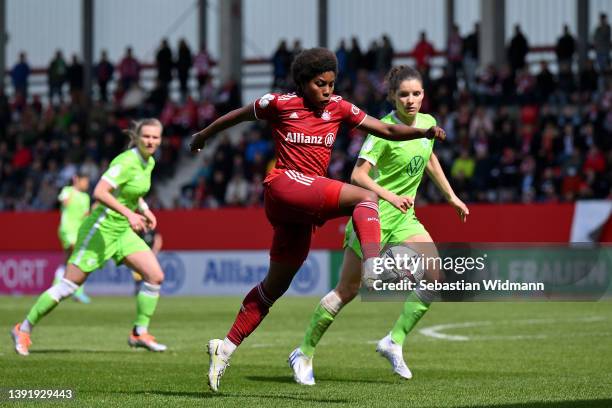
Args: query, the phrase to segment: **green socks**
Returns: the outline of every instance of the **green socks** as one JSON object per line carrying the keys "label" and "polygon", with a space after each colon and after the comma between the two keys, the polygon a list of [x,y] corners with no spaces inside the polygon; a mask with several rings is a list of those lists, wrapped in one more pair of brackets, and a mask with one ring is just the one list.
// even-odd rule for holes
{"label": "green socks", "polygon": [[409,295],[407,300],[404,304],[402,313],[397,320],[391,331],[391,338],[394,343],[401,345],[403,344],[407,335],[414,327],[429,308],[429,305],[420,300],[413,290]]}
{"label": "green socks", "polygon": [[320,304],[316,308],[313,314],[309,325],[307,329],[302,343],[300,348],[303,353],[309,357],[313,357],[315,348],[318,343],[328,328],[332,323],[335,317]]}
{"label": "green socks", "polygon": [[144,282],[136,298],[137,302],[137,316],[133,326],[149,327],[150,320],[154,313],[159,299],[160,285],[154,285],[147,282]]}
{"label": "green socks", "polygon": [[315,348],[326,331],[333,321],[335,317],[344,305],[342,301],[336,292],[332,290],[321,299],[312,316],[309,326],[308,326],[300,349],[305,355],[312,358],[313,357]]}
{"label": "green socks", "polygon": [[29,312],[26,318],[30,322],[32,326],[36,325],[39,321],[59,304],[46,290],[44,293],[40,295],[36,302],[32,307]]}

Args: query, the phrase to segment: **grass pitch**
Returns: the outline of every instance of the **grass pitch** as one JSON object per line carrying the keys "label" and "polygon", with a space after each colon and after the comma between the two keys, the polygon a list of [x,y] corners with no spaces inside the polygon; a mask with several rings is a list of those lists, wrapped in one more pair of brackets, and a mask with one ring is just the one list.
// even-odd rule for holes
{"label": "grass pitch", "polygon": [[[286,298],[279,300],[260,327],[235,354],[222,382],[220,394],[212,394],[206,386],[207,356],[203,347],[209,338],[225,336],[239,306],[240,298],[162,298],[151,329],[160,342],[168,344],[170,351],[161,354],[129,349],[127,339],[136,306],[131,298],[94,298],[91,306],[65,301],[34,330],[31,356],[24,358],[14,354],[8,333],[13,324],[23,318],[35,299],[0,297],[0,325],[5,334],[0,346],[0,388],[36,389],[47,388],[72,388],[77,394],[74,402],[46,402],[50,405],[124,407],[160,406],[229,407],[292,406],[413,407],[612,407],[612,302],[586,303],[489,303],[435,304],[409,337],[404,348],[406,360],[414,375],[413,380],[405,381],[392,375],[388,363],[375,353],[375,341],[388,332],[401,308],[401,303],[363,303],[358,300],[344,309],[320,344],[314,362],[317,385],[313,387],[298,386],[293,381],[285,359],[300,341],[317,298]],[[8,406],[33,405],[3,400],[0,404]]]}

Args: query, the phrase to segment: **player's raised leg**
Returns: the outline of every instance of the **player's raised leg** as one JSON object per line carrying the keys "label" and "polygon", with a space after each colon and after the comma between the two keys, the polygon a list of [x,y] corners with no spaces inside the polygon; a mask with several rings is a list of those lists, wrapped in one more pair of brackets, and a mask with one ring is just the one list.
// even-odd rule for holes
{"label": "player's raised leg", "polygon": [[322,298],[313,313],[309,324],[306,330],[302,344],[289,355],[289,364],[292,369],[294,378],[297,383],[305,385],[314,385],[313,360],[315,348],[344,305],[352,301],[358,292],[361,280],[361,260],[355,253],[353,249],[347,247],[345,250],[339,283],[336,287]]}
{"label": "player's raised leg", "polygon": [[[428,291],[418,289],[410,293],[404,305],[401,313],[389,334],[379,341],[377,345],[377,352],[391,363],[393,371],[403,378],[408,379],[412,378],[412,374],[405,362],[402,351],[403,345],[407,336],[429,309],[430,305],[436,294]],[[428,233],[413,235],[404,242],[408,244],[420,254],[424,254],[425,258],[436,258],[438,255],[435,245]],[[440,279],[439,272],[437,269],[433,268],[425,271],[425,279],[431,281]]]}
{"label": "player's raised leg", "polygon": [[340,191],[339,200],[339,208],[345,209],[345,213],[352,216],[352,221],[356,235],[361,245],[363,256],[363,261],[366,265],[366,272],[368,269],[368,262],[375,257],[379,256],[380,250],[381,230],[380,225],[378,203],[378,196],[375,192],[356,186],[345,183]]}
{"label": "player's raised leg", "polygon": [[[151,250],[144,250],[142,251],[134,252],[126,256],[123,261],[127,266],[136,271],[143,277],[144,282],[136,297],[137,307],[137,314],[132,331],[128,339],[128,344],[132,347],[142,347],[152,351],[161,352],[167,349],[166,345],[158,343],[155,338],[149,332],[150,321],[156,309],[158,302],[164,275],[157,259]],[[134,234],[133,238],[143,241]],[[128,233],[132,234],[131,229]]]}
{"label": "player's raised leg", "polygon": [[74,264],[69,264],[64,277],[41,295],[32,307],[24,320],[14,326],[11,332],[11,337],[13,338],[15,350],[19,355],[28,356],[31,344],[30,335],[34,327],[41,319],[52,311],[61,301],[74,294],[77,289],[86,279],[87,275]]}

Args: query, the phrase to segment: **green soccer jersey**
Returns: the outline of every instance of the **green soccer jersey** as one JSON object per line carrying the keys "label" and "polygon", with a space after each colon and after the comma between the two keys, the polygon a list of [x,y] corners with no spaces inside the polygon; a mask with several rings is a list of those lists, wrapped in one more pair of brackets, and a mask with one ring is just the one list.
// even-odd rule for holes
{"label": "green soccer jersey", "polygon": [[[375,167],[372,175],[378,185],[400,196],[415,196],[433,149],[434,139],[423,138],[401,142],[385,140],[370,134],[365,141],[358,157],[369,162]],[[405,215],[386,200],[379,199],[379,213],[382,230],[391,230],[401,224],[404,220],[414,218],[414,209],[410,208]],[[417,113],[414,128],[427,129],[437,124],[432,115]],[[402,123],[394,111],[380,120],[385,123],[396,124]]]}
{"label": "green soccer jersey", "polygon": [[66,186],[61,191],[57,199],[61,202],[61,213],[60,230],[63,231],[76,233],[83,220],[89,211],[90,205],[90,198],[88,194],[80,191],[72,186]]}
{"label": "green soccer jersey", "polygon": [[[111,162],[107,171],[103,174],[102,179],[109,183],[114,189],[114,196],[121,203],[133,211],[137,209],[139,199],[147,194],[150,188],[151,182],[151,174],[155,164],[153,157],[149,157],[148,161],[143,158],[137,148],[132,148],[120,154]],[[92,218],[97,218],[104,213],[105,224],[109,223],[115,227],[122,228],[129,227],[129,222],[124,216],[109,208],[101,204],[92,212]]]}

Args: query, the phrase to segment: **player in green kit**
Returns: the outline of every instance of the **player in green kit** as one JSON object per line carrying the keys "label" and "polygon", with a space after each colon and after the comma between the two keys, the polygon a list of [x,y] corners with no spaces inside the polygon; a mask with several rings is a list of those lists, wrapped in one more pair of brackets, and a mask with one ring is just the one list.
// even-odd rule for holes
{"label": "player in green kit", "polygon": [[[369,134],[360,152],[358,160],[351,177],[353,183],[377,193],[379,197],[379,210],[381,229],[381,245],[404,242],[419,248],[417,252],[429,257],[438,255],[433,240],[416,216],[413,207],[413,200],[425,170],[464,222],[469,212],[468,208],[454,193],[433,150],[433,140],[421,139],[403,142],[387,141]],[[360,287],[362,266],[362,254],[351,220],[346,227],[344,246],[345,250],[340,280],[336,288],[323,297],[314,312],[301,345],[289,355],[289,364],[293,371],[295,381],[304,385],[315,385],[312,362],[316,346],[341,309],[355,297]],[[406,66],[399,66],[391,69],[387,76],[389,98],[395,109],[381,120],[387,123],[402,123],[419,128],[428,128],[437,124],[431,115],[419,113],[424,94],[422,79],[418,71]],[[435,293],[416,290],[410,294],[397,321],[389,334],[378,342],[377,352],[390,361],[394,372],[407,380],[413,376],[403,360],[402,346],[407,335],[428,309]],[[377,175],[374,180],[370,175],[370,170],[376,170]],[[429,277],[436,276],[437,271],[427,271]]]}
{"label": "player in green kit", "polygon": [[73,253],[69,259],[64,278],[41,295],[31,309],[23,322],[16,324],[11,332],[17,354],[29,355],[30,334],[34,326],[63,300],[73,294],[85,281],[91,272],[100,268],[111,258],[118,263],[123,263],[143,276],[144,282],[137,298],[137,316],[128,339],[129,346],[146,348],[152,351],[165,351],[166,346],[157,342],[148,331],[149,322],[156,308],[164,275],[155,255],[138,234],[149,229],[155,229],[157,220],[143,199],[150,187],[151,175],[155,162],[153,155],[161,143],[162,125],[157,119],[146,119],[135,123],[126,133],[131,137],[130,148],[115,158],[96,186],[93,196],[99,204],[81,224]]}
{"label": "player in green kit", "polygon": [[[89,189],[89,177],[84,174],[78,173],[73,176],[72,185],[63,187],[57,199],[61,204],[61,219],[58,234],[62,247],[66,254],[66,262],[71,254],[77,239],[78,231],[81,224],[84,219],[88,214],[90,209],[90,198],[86,191]],[[78,301],[85,304],[90,303],[90,299],[84,292],[84,287],[82,284],[74,294],[73,298]],[[63,277],[65,272],[65,265],[63,264],[57,267],[53,284],[59,283]]]}

